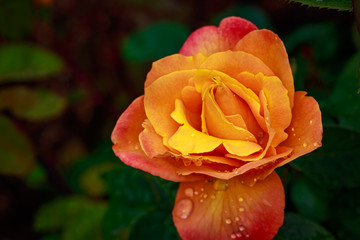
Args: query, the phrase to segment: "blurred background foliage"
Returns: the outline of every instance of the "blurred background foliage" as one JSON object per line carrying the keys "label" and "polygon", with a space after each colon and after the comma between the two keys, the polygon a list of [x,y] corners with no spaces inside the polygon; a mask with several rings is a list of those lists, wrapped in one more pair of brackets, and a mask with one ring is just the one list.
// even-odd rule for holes
{"label": "blurred background foliage", "polygon": [[[195,29],[204,25],[217,24],[226,16],[239,16],[249,19],[259,27],[273,30],[281,37],[286,45],[294,74],[296,90],[306,90],[320,102],[324,127],[323,147],[277,170],[284,183],[287,200],[285,222],[275,239],[281,240],[360,239],[360,106],[359,85],[360,39],[349,0],[306,1],[258,0],[210,0],[204,1],[148,0],[0,0],[0,239],[82,240],[179,239],[172,222],[171,212],[178,185],[123,165],[112,153],[110,135],[118,117],[133,99],[142,93],[144,80],[152,61],[177,52],[189,34]],[[346,10],[342,11],[307,7],[301,4]]]}

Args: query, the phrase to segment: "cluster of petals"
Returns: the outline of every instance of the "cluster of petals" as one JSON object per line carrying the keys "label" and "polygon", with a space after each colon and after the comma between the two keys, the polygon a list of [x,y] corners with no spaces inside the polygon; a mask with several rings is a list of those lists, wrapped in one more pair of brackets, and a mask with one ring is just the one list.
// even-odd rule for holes
{"label": "cluster of petals", "polygon": [[145,81],[144,95],[134,100],[120,117],[112,134],[113,148],[115,153],[124,163],[168,180],[181,182],[176,199],[173,214],[173,219],[179,233],[183,240],[232,239],[272,239],[282,224],[284,215],[284,192],[281,181],[273,170],[321,146],[322,132],[321,116],[318,104],[313,98],[300,91],[295,92],[292,73],[284,45],[276,34],[266,29],[258,30],[256,26],[247,20],[236,17],[230,17],[222,20],[219,27],[205,26],[192,33],[184,44],[179,53],[155,61]]}

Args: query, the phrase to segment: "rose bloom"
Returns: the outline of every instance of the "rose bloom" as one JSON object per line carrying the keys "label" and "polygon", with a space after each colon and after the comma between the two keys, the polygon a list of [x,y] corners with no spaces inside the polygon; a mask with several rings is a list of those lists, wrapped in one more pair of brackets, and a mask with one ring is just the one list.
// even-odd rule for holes
{"label": "rose bloom", "polygon": [[180,53],[166,57],[154,62],[145,82],[144,95],[134,100],[119,119],[112,134],[113,148],[116,155],[126,164],[168,180],[181,182],[178,191],[173,212],[173,220],[180,236],[183,240],[234,239],[243,239],[264,240],[273,238],[283,222],[285,201],[283,186],[274,169],[283,165],[321,146],[322,132],[321,114],[317,102],[311,97],[306,96],[306,92],[294,91],[293,77],[284,45],[276,34],[266,29],[258,30],[256,26],[247,20],[236,17],[230,17],[222,20],[219,27],[205,26],[192,33],[181,48]]}

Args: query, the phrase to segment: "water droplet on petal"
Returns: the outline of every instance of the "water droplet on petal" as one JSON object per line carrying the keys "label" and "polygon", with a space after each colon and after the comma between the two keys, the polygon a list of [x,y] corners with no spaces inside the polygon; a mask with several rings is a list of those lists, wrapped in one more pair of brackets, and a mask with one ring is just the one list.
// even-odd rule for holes
{"label": "water droplet on petal", "polygon": [[236,237],[240,237],[238,238],[242,237],[242,236],[241,232],[237,232],[236,235]]}
{"label": "water droplet on petal", "polygon": [[235,221],[239,221],[240,220],[239,217],[235,217]]}
{"label": "water droplet on petal", "polygon": [[239,228],[240,231],[244,231],[245,229],[246,228],[242,225],[240,225]]}
{"label": "water droplet on petal", "polygon": [[317,147],[318,145],[318,143],[316,141],[313,145],[315,146],[313,147]]}
{"label": "water droplet on petal", "polygon": [[133,148],[136,150],[140,149],[139,148],[137,145]]}
{"label": "water droplet on petal", "polygon": [[179,201],[175,204],[174,210],[174,214],[178,217],[182,219],[187,219],[191,214],[194,206],[192,200],[188,199],[183,199]]}
{"label": "water droplet on petal", "polygon": [[203,197],[205,199],[209,196],[206,194],[204,194]]}
{"label": "water droplet on petal", "polygon": [[314,121],[310,120],[310,124],[314,123],[312,122]]}
{"label": "water droplet on petal", "polygon": [[291,128],[291,131],[295,131],[295,129],[293,128]]}
{"label": "water droplet on petal", "polygon": [[215,195],[211,195],[211,199],[215,200],[214,199],[216,198]]}
{"label": "water droplet on petal", "polygon": [[131,144],[133,142],[130,140],[129,139],[128,144]]}
{"label": "water droplet on petal", "polygon": [[225,218],[225,223],[227,224],[231,224],[232,223],[231,219],[227,218],[226,220]]}
{"label": "water droplet on petal", "polygon": [[229,236],[233,239],[235,239],[237,237],[235,233],[233,233]]}
{"label": "water droplet on petal", "polygon": [[194,190],[191,188],[186,188],[184,193],[185,195],[186,196],[192,198],[194,194]]}
{"label": "water droplet on petal", "polygon": [[196,190],[194,193],[194,195],[198,195],[199,194]]}
{"label": "water droplet on petal", "polygon": [[239,210],[240,212],[244,212],[246,210],[242,207],[240,207]]}
{"label": "water droplet on petal", "polygon": [[303,147],[307,147],[307,144],[305,143],[303,143]]}

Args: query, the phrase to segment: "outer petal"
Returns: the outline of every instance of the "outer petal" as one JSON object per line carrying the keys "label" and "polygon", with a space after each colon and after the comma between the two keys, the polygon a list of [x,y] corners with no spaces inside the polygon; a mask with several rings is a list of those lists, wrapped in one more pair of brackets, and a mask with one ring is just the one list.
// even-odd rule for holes
{"label": "outer petal", "polygon": [[255,185],[251,187],[242,184],[240,178],[234,178],[228,181],[220,180],[191,182],[187,183],[181,183],[177,195],[173,212],[173,219],[176,227],[180,235],[183,240],[206,240],[215,239],[219,240],[238,239],[269,240],[273,238],[282,224],[284,216],[284,191],[280,180],[275,172],[262,181],[258,181]]}
{"label": "outer petal", "polygon": [[288,91],[289,98],[291,107],[293,106],[294,88],[294,83],[292,74],[289,62],[287,53],[283,43],[277,35],[271,31],[265,29],[252,31],[248,34],[238,42],[234,49],[236,51],[243,51],[254,55],[262,60],[274,73],[277,76],[281,79],[285,87]]}
{"label": "outer petal", "polygon": [[[228,180],[237,176],[241,178],[245,181],[247,185],[251,185],[255,183],[258,179],[262,179],[272,173],[275,167],[289,155],[292,151],[292,149],[287,147],[277,147],[277,154],[273,156],[263,158],[263,159],[255,161],[250,161],[238,168],[226,169],[223,171],[219,171],[219,166],[214,167],[209,165],[195,166],[180,167],[177,171],[180,174],[186,175],[196,173],[202,174],[221,179]],[[225,155],[231,157],[233,159],[238,156],[230,154]],[[251,177],[250,181],[248,181],[250,175]]]}
{"label": "outer petal", "polygon": [[280,145],[294,148],[293,152],[289,158],[281,162],[280,166],[284,165],[292,160],[310,152],[311,152],[321,146],[321,143],[323,132],[321,117],[321,113],[318,104],[314,98],[305,96],[307,92],[297,91],[295,94],[295,100],[294,104],[292,121],[287,131],[289,138]]}
{"label": "outer petal", "polygon": [[220,22],[219,27],[211,26],[206,26],[199,29],[193,32],[189,37],[181,48],[180,53],[187,56],[194,55],[198,53],[201,53],[207,56],[211,55],[213,53],[222,51],[231,50],[235,46],[237,42],[250,32],[258,28],[255,25],[248,21],[242,18],[238,17],[229,17],[224,19]]}
{"label": "outer petal", "polygon": [[114,143],[113,150],[115,153],[125,164],[142,170],[165,179],[173,181],[192,181],[205,178],[206,177],[202,175],[182,176],[177,174],[176,171],[182,164],[182,163],[170,157],[150,158],[146,156],[141,147],[139,141],[139,135],[143,130],[142,124],[146,117],[144,110],[144,97],[142,96],[133,101],[133,102],[120,117],[116,124],[111,136],[112,142]]}

